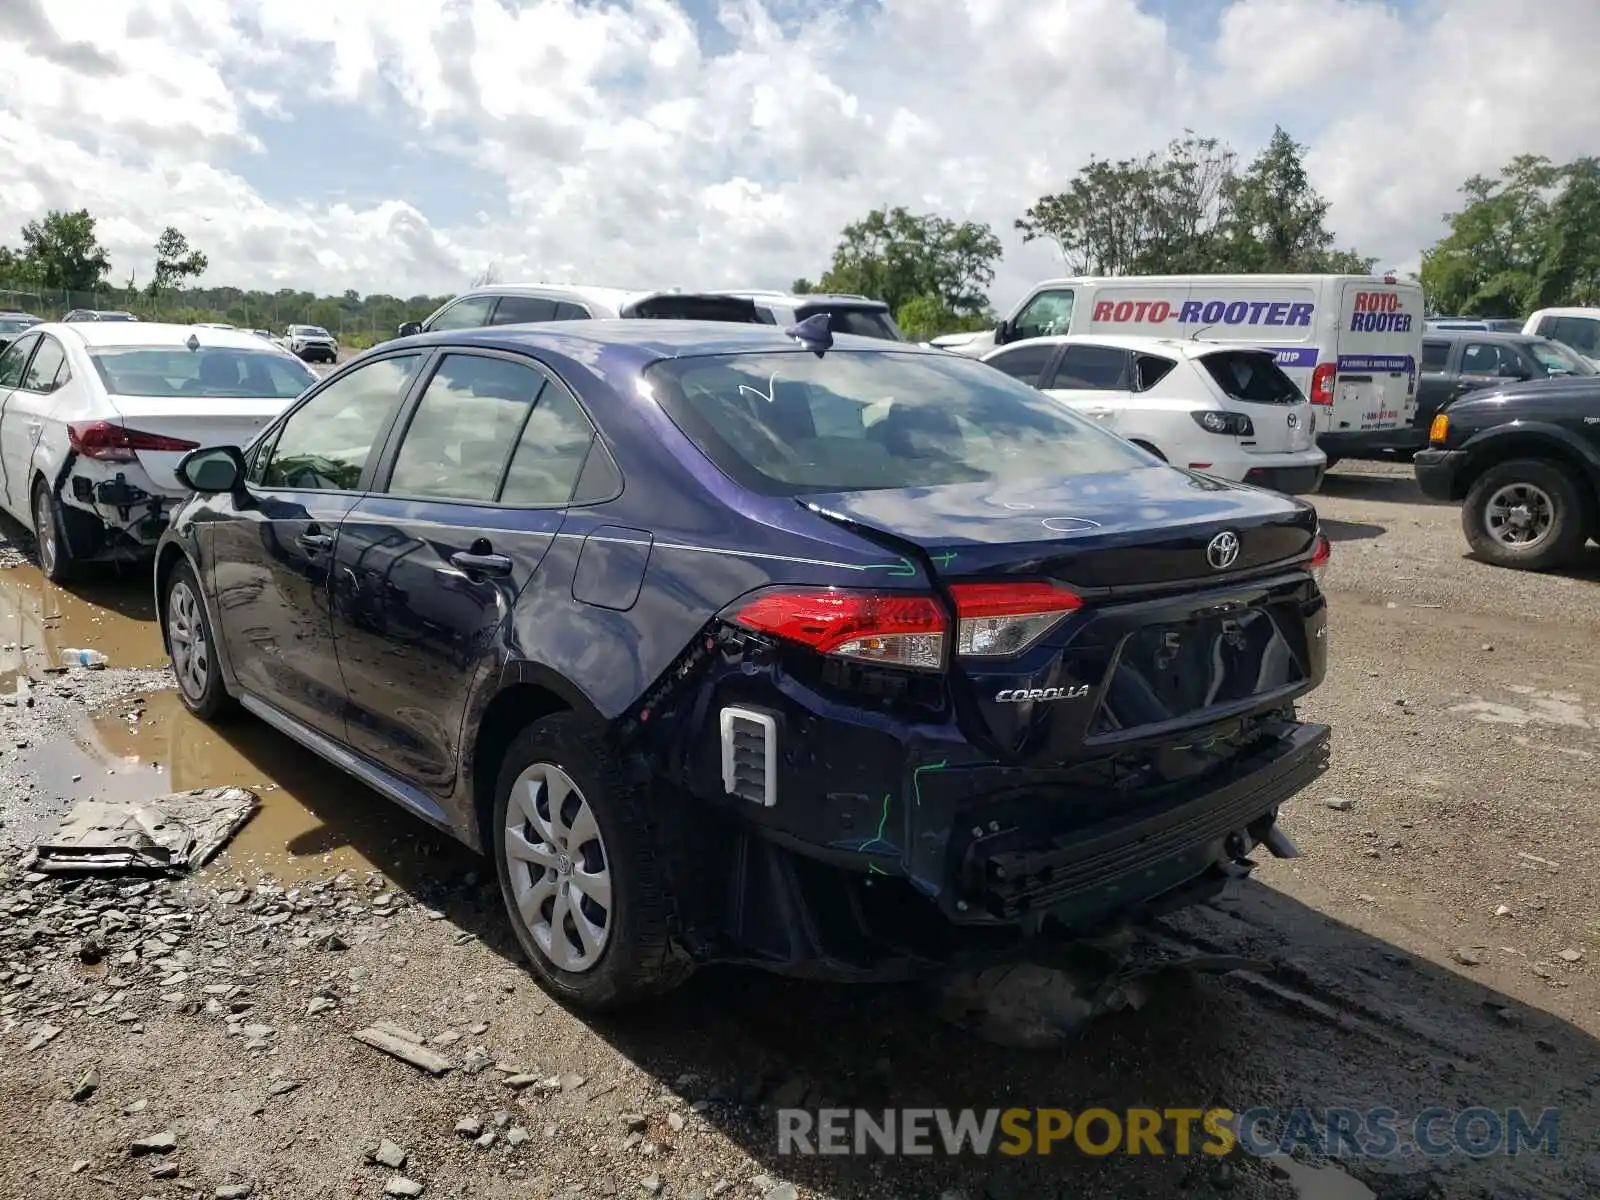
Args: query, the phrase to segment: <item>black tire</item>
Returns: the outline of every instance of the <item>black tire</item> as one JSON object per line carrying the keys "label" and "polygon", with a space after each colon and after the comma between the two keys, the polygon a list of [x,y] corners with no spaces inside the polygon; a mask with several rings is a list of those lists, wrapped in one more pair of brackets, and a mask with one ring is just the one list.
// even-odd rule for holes
{"label": "black tire", "polygon": [[227,691],[215,650],[216,643],[198,580],[186,559],[175,565],[165,581],[162,598],[163,638],[177,680],[180,699],[186,709],[202,720],[213,723],[231,713],[236,704]]}
{"label": "black tire", "polygon": [[[1462,509],[1462,528],[1474,554],[1489,563],[1507,568],[1541,571],[1569,564],[1580,554],[1593,529],[1593,497],[1573,471],[1560,461],[1541,459],[1518,459],[1494,465],[1472,483]],[[1508,541],[1494,531],[1505,523],[1490,509],[1504,510],[1506,500],[1515,498],[1519,490],[1532,502],[1529,518],[1544,525],[1543,533],[1523,543]]]}
{"label": "black tire", "polygon": [[39,566],[42,574],[53,583],[64,584],[78,577],[81,564],[74,548],[77,544],[67,531],[73,528],[44,478],[35,481],[31,498],[31,508]]}
{"label": "black tire", "polygon": [[[693,971],[693,963],[673,944],[672,933],[674,856],[650,788],[628,782],[616,756],[591,726],[575,714],[562,713],[538,721],[518,735],[507,750],[497,781],[493,814],[492,847],[503,899],[516,937],[540,982],[557,1000],[588,1011],[614,1010],[663,994],[680,985]],[[528,870],[530,879],[555,876],[507,856],[508,822],[514,789],[524,773],[541,766],[557,768],[569,778],[594,817],[610,882],[612,904],[606,912],[606,939],[594,962],[577,971],[560,968],[542,948],[518,909],[513,871]],[[542,915],[550,937],[555,936],[553,921]],[[539,837],[531,823],[521,828]],[[577,860],[580,848],[571,846],[572,857]]]}

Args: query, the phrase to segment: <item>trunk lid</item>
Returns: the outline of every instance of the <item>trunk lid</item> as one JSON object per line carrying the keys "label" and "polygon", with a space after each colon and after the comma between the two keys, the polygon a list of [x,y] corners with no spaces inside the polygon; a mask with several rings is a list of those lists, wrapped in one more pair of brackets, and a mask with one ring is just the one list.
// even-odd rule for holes
{"label": "trunk lid", "polygon": [[[111,395],[109,399],[125,429],[193,442],[202,447],[225,445],[243,446],[294,401],[294,397],[226,397],[166,398]],[[136,451],[138,461],[158,489],[169,492],[186,491],[174,472],[186,452],[140,450]]]}
{"label": "trunk lid", "polygon": [[1229,409],[1249,416],[1255,435],[1238,439],[1239,447],[1247,453],[1274,454],[1307,451],[1313,447],[1314,435],[1311,405],[1299,387],[1276,362],[1273,351],[1224,349],[1199,356],[1195,364],[1222,396]]}
{"label": "trunk lid", "polygon": [[930,563],[939,584],[1048,580],[1077,593],[1084,601],[1033,644],[1010,658],[954,658],[949,679],[964,732],[1002,761],[1047,767],[1156,742],[1169,747],[1182,729],[1237,719],[1278,706],[1319,682],[1324,668],[1323,603],[1308,573],[1261,570],[1310,554],[1316,536],[1317,514],[1303,502],[1162,467],[1011,487],[961,486],[808,496],[808,505]]}

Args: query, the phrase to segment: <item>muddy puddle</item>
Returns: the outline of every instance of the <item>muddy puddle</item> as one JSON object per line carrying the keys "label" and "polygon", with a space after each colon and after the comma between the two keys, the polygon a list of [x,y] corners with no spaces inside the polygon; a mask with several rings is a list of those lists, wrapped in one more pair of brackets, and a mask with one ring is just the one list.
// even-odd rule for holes
{"label": "muddy puddle", "polygon": [[206,870],[211,874],[269,875],[284,880],[305,879],[343,869],[373,869],[402,881],[416,872],[470,869],[472,856],[404,811],[247,714],[238,715],[223,728],[210,727],[187,714],[175,691],[158,691],[83,716],[76,727],[43,739],[17,754],[18,765],[32,776],[36,792],[60,815],[81,799],[131,801],[194,788],[232,785],[249,788],[261,796],[261,807]]}
{"label": "muddy puddle", "polygon": [[19,675],[57,665],[67,649],[94,649],[106,654],[112,665],[121,667],[156,667],[167,661],[155,617],[153,599],[140,579],[108,577],[69,591],[47,582],[30,562],[0,571],[0,689],[12,690]]}

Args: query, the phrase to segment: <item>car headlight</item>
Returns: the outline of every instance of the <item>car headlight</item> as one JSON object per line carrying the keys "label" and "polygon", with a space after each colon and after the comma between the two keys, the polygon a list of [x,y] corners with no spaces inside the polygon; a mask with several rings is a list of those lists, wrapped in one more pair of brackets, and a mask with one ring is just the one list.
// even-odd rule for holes
{"label": "car headlight", "polygon": [[1236,436],[1253,436],[1253,425],[1249,416],[1239,413],[1216,410],[1204,410],[1202,411],[1191,411],[1190,415],[1202,429],[1214,434]]}

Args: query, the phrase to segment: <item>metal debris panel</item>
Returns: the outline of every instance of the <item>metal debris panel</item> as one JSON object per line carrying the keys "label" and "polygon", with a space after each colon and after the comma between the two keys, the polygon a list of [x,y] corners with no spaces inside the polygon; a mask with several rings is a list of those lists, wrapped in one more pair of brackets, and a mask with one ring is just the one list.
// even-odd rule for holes
{"label": "metal debris panel", "polygon": [[52,835],[35,846],[35,870],[59,872],[110,872],[149,870],[176,873],[196,870],[209,860],[260,806],[256,793],[237,787],[195,789],[131,803],[79,802]]}

